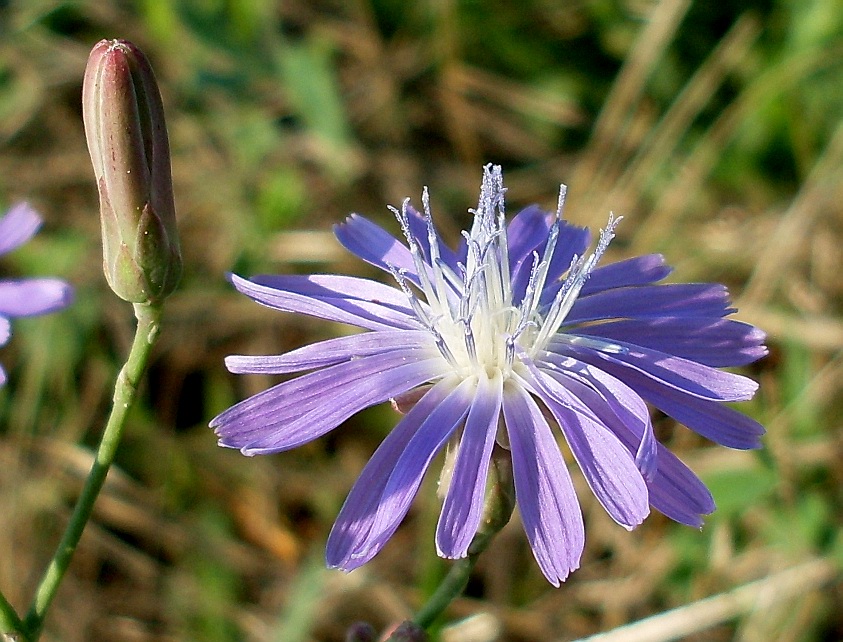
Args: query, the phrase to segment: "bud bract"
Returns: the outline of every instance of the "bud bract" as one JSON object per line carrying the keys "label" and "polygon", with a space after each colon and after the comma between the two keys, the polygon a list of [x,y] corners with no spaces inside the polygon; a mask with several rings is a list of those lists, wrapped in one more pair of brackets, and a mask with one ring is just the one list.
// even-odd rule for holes
{"label": "bud bract", "polygon": [[88,148],[92,161],[99,191],[104,255],[104,271],[109,284],[118,296],[133,303],[156,304],[175,289],[181,274],[181,258],[176,224],[168,141],[162,101],[153,71],[145,55],[132,43],[122,40],[102,40],[92,50],[87,63],[83,86],[83,118]]}

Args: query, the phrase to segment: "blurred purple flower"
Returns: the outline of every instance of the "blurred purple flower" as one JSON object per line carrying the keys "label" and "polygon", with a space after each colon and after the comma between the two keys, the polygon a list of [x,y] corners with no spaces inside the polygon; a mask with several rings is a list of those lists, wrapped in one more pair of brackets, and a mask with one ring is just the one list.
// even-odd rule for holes
{"label": "blurred purple flower", "polygon": [[[28,279],[0,279],[0,345],[4,345],[10,337],[10,318],[33,316],[49,313],[62,308],[69,304],[72,298],[72,289],[65,281],[49,278],[32,278]],[[26,203],[18,203],[0,218],[0,256],[19,247],[32,238],[41,225],[41,217]],[[5,372],[0,366],[0,384],[5,383],[6,377]]]}
{"label": "blurred purple flower", "polygon": [[589,232],[561,221],[564,190],[556,214],[528,206],[506,226],[501,168],[486,166],[473,225],[456,252],[443,245],[433,225],[426,191],[423,216],[406,204],[397,214],[408,247],[362,216],[352,214],[335,232],[341,243],[360,258],[393,274],[401,290],[360,278],[332,275],[231,277],[236,289],[267,307],[360,326],[369,332],[324,341],[277,356],[230,356],[225,363],[231,372],[277,374],[310,371],[234,405],[211,421],[222,445],[253,455],[289,450],[325,434],[362,409],[387,400],[418,399],[374,454],[346,500],[328,540],[327,562],[348,571],[368,561],[381,549],[405,516],[432,459],[448,442],[455,455],[451,469],[443,473],[444,502],[436,532],[437,552],[447,558],[464,557],[481,519],[491,452],[496,443],[511,453],[517,503],[528,540],[543,574],[556,586],[578,567],[584,543],[584,523],[568,470],[551,427],[559,427],[590,488],[612,518],[629,530],[641,523],[651,506],[678,522],[698,527],[715,506],[708,489],[690,470],[655,439],[646,401],[712,441],[737,449],[759,448],[763,426],[722,404],[750,399],[758,387],[751,379],[716,368],[745,365],[765,356],[764,333],[752,326],[723,318],[732,313],[725,286],[713,284],[656,284],[671,272],[660,255],[648,255],[596,267],[613,236],[617,220],[611,219],[588,256]]}

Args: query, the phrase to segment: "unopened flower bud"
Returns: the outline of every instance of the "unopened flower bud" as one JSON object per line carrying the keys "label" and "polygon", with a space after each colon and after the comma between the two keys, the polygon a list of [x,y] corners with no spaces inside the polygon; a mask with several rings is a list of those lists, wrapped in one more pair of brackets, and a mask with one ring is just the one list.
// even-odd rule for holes
{"label": "unopened flower bud", "polygon": [[345,642],[375,642],[377,635],[375,629],[369,624],[365,622],[356,622],[346,631],[345,638]]}
{"label": "unopened flower bud", "polygon": [[398,626],[389,638],[390,642],[427,642],[429,638],[423,629],[418,625],[411,621],[405,621]]}
{"label": "unopened flower bud", "polygon": [[83,86],[83,117],[88,148],[92,161],[99,191],[104,255],[104,271],[109,284],[117,295],[131,303],[157,304],[175,289],[181,274],[181,258],[176,224],[168,141],[162,101],[153,71],[145,55],[132,43],[122,40],[102,40],[92,50],[87,63]]}

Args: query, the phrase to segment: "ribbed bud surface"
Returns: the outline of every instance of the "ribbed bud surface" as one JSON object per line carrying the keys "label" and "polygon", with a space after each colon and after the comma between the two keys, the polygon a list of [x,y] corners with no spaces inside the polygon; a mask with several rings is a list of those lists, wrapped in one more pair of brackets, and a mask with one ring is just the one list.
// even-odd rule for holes
{"label": "ribbed bud surface", "polygon": [[89,57],[83,84],[83,116],[87,142],[98,186],[103,239],[104,269],[108,283],[117,295],[131,303],[157,304],[175,289],[181,274],[181,258],[175,215],[168,140],[162,100],[153,71],[143,52],[131,43],[123,40],[102,40],[93,49]]}

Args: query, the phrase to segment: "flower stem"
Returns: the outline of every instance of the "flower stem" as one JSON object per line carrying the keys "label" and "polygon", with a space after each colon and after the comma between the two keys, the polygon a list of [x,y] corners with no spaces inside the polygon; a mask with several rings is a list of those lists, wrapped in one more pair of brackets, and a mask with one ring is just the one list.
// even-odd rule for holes
{"label": "flower stem", "polygon": [[23,627],[22,623],[16,611],[0,591],[0,633],[10,634],[20,632]]}
{"label": "flower stem", "polygon": [[29,642],[35,642],[39,636],[48,610],[68,567],[86,524],[92,513],[95,501],[105,481],[109,468],[114,460],[129,410],[135,398],[140,380],[145,370],[153,346],[157,337],[161,315],[161,306],[134,304],[137,327],[130,353],[116,380],[112,409],[103,433],[92,467],[62,538],[50,563],[45,572],[37,589],[31,606],[23,621],[22,632]]}
{"label": "flower stem", "polygon": [[428,628],[456,597],[462,593],[468,582],[469,577],[478,557],[475,553],[470,555],[455,562],[441,583],[425,605],[421,608],[412,621],[423,629]]}
{"label": "flower stem", "polygon": [[[419,629],[427,629],[445,610],[452,601],[465,589],[472,571],[480,555],[489,545],[496,534],[508,523],[515,506],[514,487],[509,453],[498,448],[493,456],[494,472],[497,478],[486,501],[484,508],[484,519],[469,547],[467,557],[455,561],[453,565],[434,593],[411,621]],[[406,637],[393,635],[386,642],[402,642]]]}

